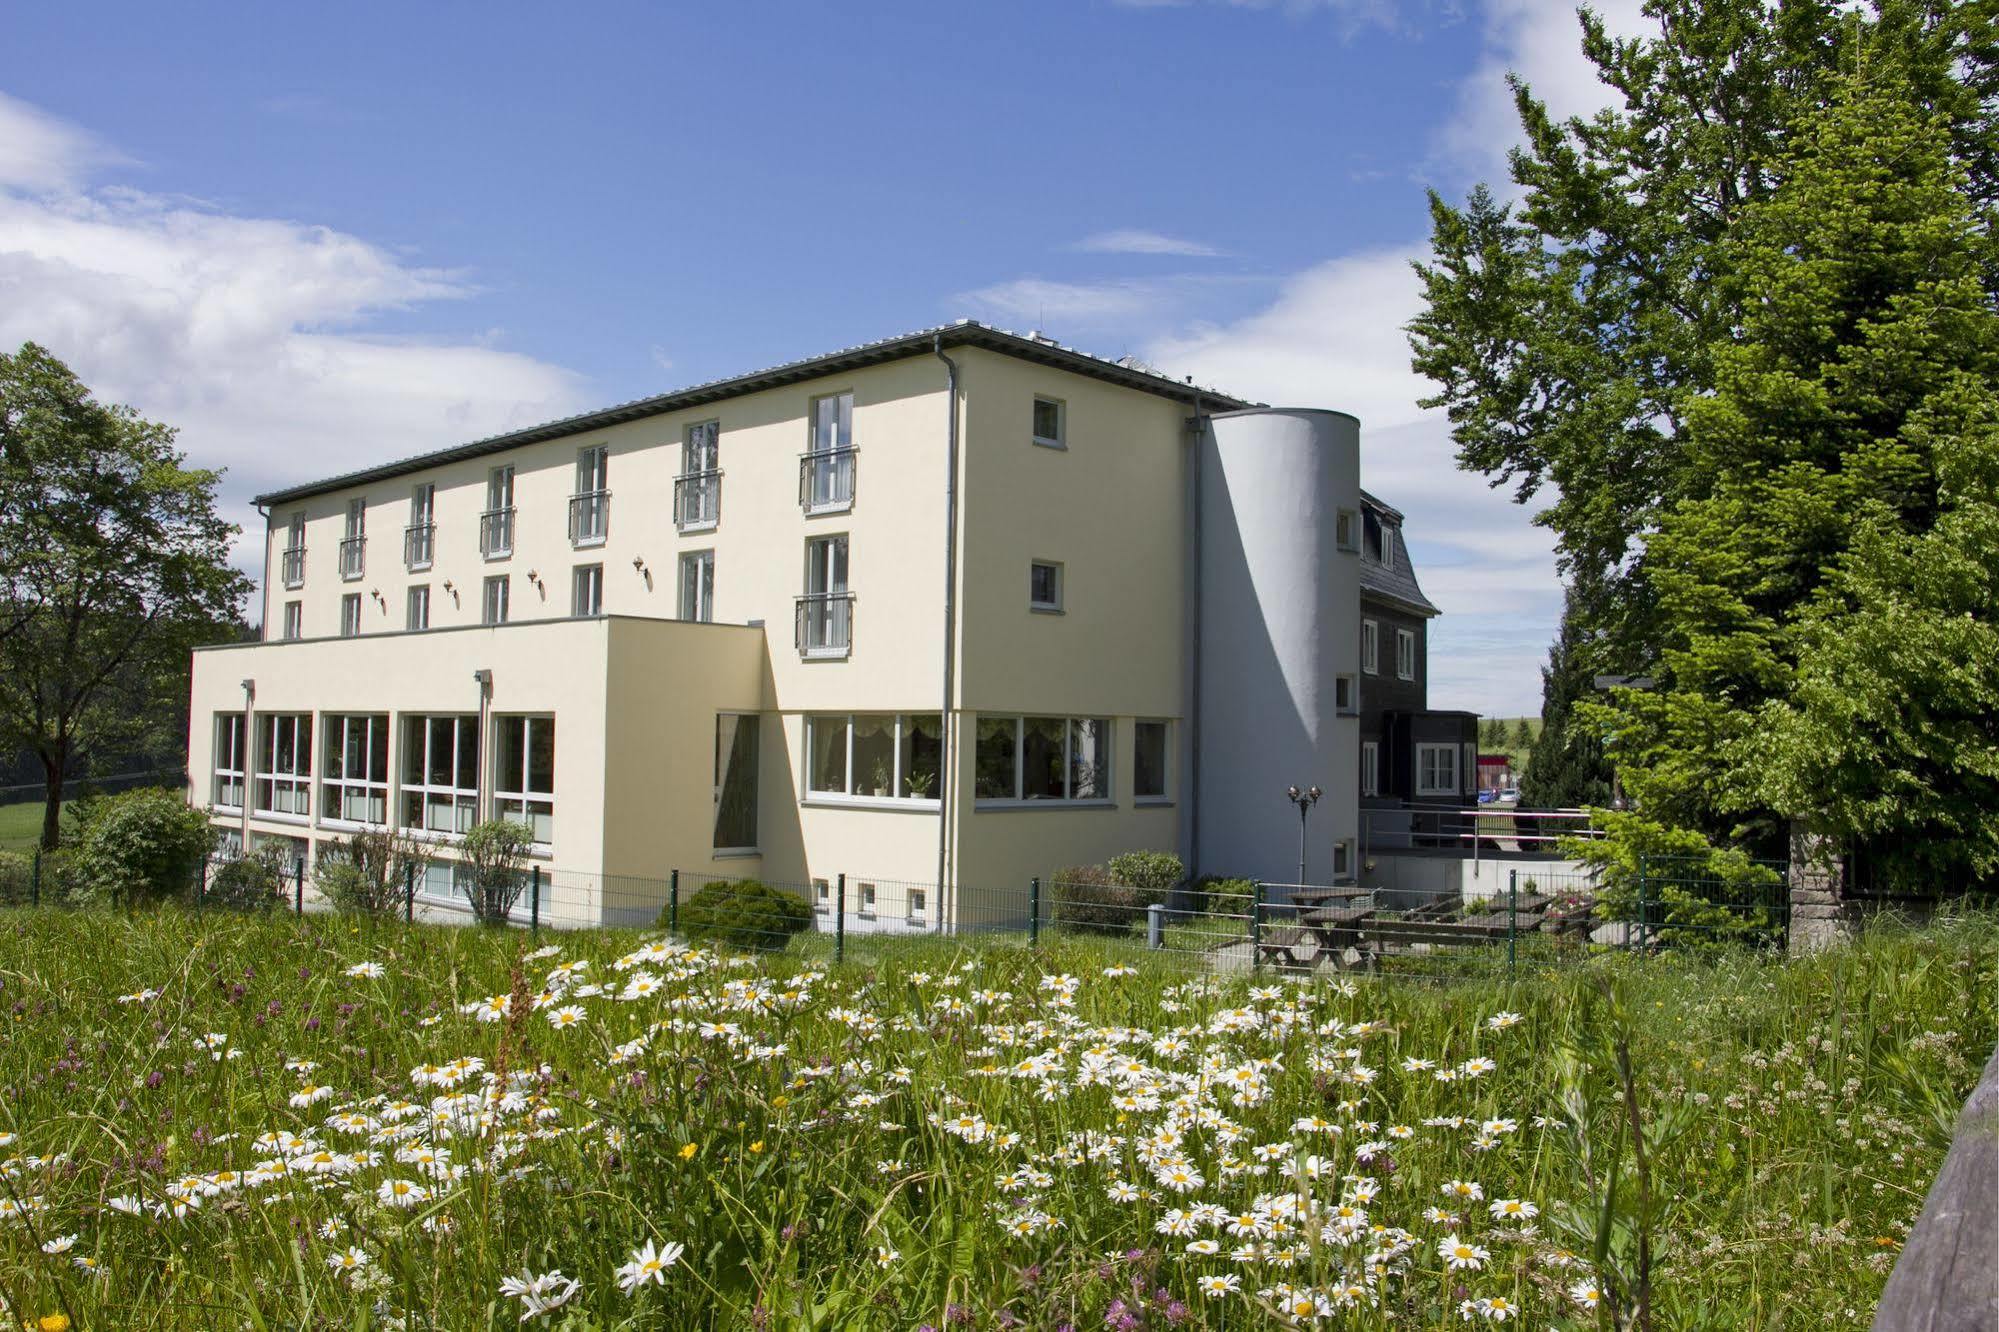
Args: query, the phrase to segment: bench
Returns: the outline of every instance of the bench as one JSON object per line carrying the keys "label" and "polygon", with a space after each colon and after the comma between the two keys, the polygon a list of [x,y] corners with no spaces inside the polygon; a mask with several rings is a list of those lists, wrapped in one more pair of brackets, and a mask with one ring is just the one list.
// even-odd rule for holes
{"label": "bench", "polygon": [[1285,927],[1265,932],[1258,946],[1259,961],[1276,963],[1295,969],[1302,966],[1294,952],[1295,948],[1310,937],[1310,932],[1302,928]]}

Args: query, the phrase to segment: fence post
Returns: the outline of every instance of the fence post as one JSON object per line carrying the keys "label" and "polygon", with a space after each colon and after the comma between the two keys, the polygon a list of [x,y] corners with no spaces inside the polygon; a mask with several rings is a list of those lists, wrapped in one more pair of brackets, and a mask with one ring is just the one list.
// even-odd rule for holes
{"label": "fence post", "polygon": [[1264,886],[1260,880],[1253,880],[1251,886],[1250,936],[1252,947],[1252,974],[1260,971],[1261,959],[1263,902]]}
{"label": "fence post", "polygon": [[680,872],[675,869],[670,872],[668,914],[669,933],[678,933],[679,882]]}
{"label": "fence post", "polygon": [[31,906],[39,907],[43,852],[39,846],[34,849],[31,866],[30,885]]}
{"label": "fence post", "polygon": [[835,962],[844,961],[844,952],[846,889],[846,875],[840,872],[836,879]]}
{"label": "fence post", "polygon": [[532,866],[531,877],[530,927],[532,936],[538,937],[542,878],[542,868],[538,865]]}
{"label": "fence post", "polygon": [[1509,870],[1507,957],[1509,979],[1513,975],[1516,962],[1518,869]]}
{"label": "fence post", "polygon": [[302,856],[295,861],[294,876],[295,900],[295,914],[302,919],[303,911],[303,885],[305,861]]}
{"label": "fence post", "polygon": [[1030,948],[1038,945],[1040,893],[1041,879],[1037,876],[1030,879],[1028,932]]}
{"label": "fence post", "polygon": [[209,853],[204,852],[194,886],[194,906],[197,913],[201,910],[207,881],[209,873],[210,859]]}
{"label": "fence post", "polygon": [[413,923],[416,869],[416,865],[412,862],[405,865],[404,879],[405,895],[405,917],[406,923]]}
{"label": "fence post", "polygon": [[1645,852],[1641,851],[1638,856],[1637,908],[1638,914],[1638,947],[1641,952],[1646,949],[1649,936],[1649,911],[1647,899],[1647,880],[1648,858]]}

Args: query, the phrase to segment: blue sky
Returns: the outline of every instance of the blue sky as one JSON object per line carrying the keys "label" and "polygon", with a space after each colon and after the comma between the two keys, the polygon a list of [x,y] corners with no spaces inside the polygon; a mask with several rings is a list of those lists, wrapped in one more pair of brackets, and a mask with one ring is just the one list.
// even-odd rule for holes
{"label": "blue sky", "polygon": [[1518,68],[1566,110],[1591,105],[1569,11],[1545,0],[1114,3],[1103,0],[975,5],[397,6],[32,6],[14,11],[0,67],[0,341],[42,340],[103,392],[179,426],[195,461],[229,467],[232,510],[257,489],[967,315],[1104,353],[1131,354],[1249,397],[1354,410],[1364,419],[1364,482],[1406,511],[1424,583],[1447,613],[1435,628],[1433,704],[1509,713],[1538,707],[1538,665],[1560,607],[1545,535],[1478,478],[1453,474],[1443,422],[1418,410],[1400,325],[1415,309],[1407,260],[1422,250],[1426,185],[1456,197],[1476,178],[1499,179],[1512,128],[1499,78]]}

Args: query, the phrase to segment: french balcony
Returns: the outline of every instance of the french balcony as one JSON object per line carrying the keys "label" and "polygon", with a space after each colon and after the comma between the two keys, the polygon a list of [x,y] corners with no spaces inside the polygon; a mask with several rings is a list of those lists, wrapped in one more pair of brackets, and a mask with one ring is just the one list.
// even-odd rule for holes
{"label": "french balcony", "polygon": [[345,581],[354,581],[363,577],[365,569],[365,550],[366,538],[362,536],[344,537],[339,546],[339,566],[341,578]]}
{"label": "french balcony", "polygon": [[683,533],[713,530],[718,525],[721,473],[718,469],[684,474],[674,479],[674,519],[677,529]]}
{"label": "french balcony", "polygon": [[479,542],[482,556],[487,559],[503,558],[512,555],[514,542],[515,508],[508,507],[482,511],[479,524]]}
{"label": "french balcony", "polygon": [[851,652],[854,613],[852,593],[842,592],[801,596],[796,599],[795,644],[803,657],[825,659],[846,658]]}
{"label": "french balcony", "polygon": [[608,489],[573,494],[569,501],[568,528],[572,545],[578,547],[600,546],[607,539],[610,495]]}
{"label": "french balcony", "polygon": [[849,447],[806,453],[800,457],[799,492],[801,506],[806,514],[837,513],[851,509],[854,498],[858,449]]}
{"label": "french balcony", "polygon": [[305,575],[306,549],[302,547],[286,547],[282,552],[281,561],[281,575],[284,586],[288,589],[296,589],[302,587]]}
{"label": "french balcony", "polygon": [[435,525],[431,523],[411,524],[404,529],[404,557],[407,571],[413,572],[430,569],[433,565],[435,537]]}

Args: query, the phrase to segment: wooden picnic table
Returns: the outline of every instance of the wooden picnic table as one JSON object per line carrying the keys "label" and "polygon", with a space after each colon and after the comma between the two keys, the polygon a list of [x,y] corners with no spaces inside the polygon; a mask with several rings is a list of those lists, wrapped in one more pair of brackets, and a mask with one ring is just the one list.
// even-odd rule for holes
{"label": "wooden picnic table", "polygon": [[1327,902],[1349,900],[1370,895],[1373,890],[1354,886],[1333,887],[1300,889],[1292,892],[1288,904],[1302,907],[1323,905]]}

